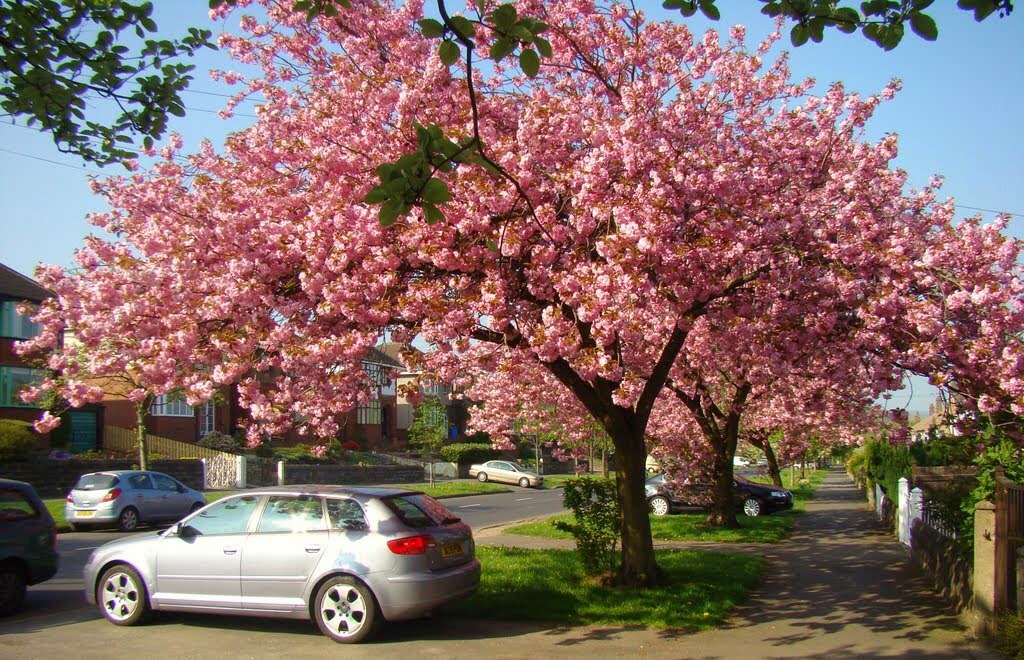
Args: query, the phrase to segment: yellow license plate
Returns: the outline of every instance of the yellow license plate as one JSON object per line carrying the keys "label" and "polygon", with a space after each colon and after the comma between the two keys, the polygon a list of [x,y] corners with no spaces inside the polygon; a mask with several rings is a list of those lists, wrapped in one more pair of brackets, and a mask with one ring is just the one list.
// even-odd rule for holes
{"label": "yellow license plate", "polygon": [[90,518],[94,516],[95,512],[93,511],[76,511],[76,518]]}
{"label": "yellow license plate", "polygon": [[464,551],[462,542],[458,543],[441,545],[441,550],[442,558],[447,558],[463,554]]}

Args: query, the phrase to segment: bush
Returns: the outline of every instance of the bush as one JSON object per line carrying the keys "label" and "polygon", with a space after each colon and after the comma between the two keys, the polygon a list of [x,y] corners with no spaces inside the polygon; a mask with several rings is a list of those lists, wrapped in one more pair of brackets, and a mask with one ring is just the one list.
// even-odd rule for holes
{"label": "bush", "polygon": [[0,461],[24,461],[29,459],[32,451],[36,446],[36,437],[30,423],[17,420],[0,419]]}
{"label": "bush", "polygon": [[196,444],[201,447],[228,453],[239,453],[241,446],[235,438],[229,435],[217,431],[213,431],[204,435]]}
{"label": "bush", "polygon": [[499,457],[501,453],[489,446],[478,443],[458,443],[442,446],[440,452],[440,456],[442,460],[458,464],[468,464],[477,463]]}
{"label": "bush", "polygon": [[998,621],[994,644],[995,649],[1005,657],[1019,660],[1024,659],[1024,612],[1002,614]]}
{"label": "bush", "polygon": [[357,452],[362,450],[360,443],[354,440],[346,440],[341,445],[344,450]]}
{"label": "bush", "polygon": [[620,519],[617,488],[612,480],[587,477],[566,480],[564,488],[564,505],[573,511],[575,522],[557,521],[553,523],[556,528],[569,533],[574,537],[584,572],[591,577],[614,572],[617,566],[616,546],[620,535]]}
{"label": "bush", "polygon": [[866,444],[867,464],[867,473],[875,483],[881,485],[891,501],[895,502],[898,496],[898,482],[900,478],[911,476],[911,455],[908,447],[904,445],[892,445],[886,440],[876,440]]}

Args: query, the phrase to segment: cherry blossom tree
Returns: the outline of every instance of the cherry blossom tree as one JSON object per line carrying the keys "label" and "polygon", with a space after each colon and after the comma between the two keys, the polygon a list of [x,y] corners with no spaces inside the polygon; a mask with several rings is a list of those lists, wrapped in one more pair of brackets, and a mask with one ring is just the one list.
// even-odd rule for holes
{"label": "cherry blossom tree", "polygon": [[[897,139],[866,142],[862,130],[876,107],[897,85],[865,99],[834,84],[823,96],[811,95],[812,82],[791,82],[784,57],[769,66],[762,59],[774,36],[751,53],[739,26],[723,41],[713,31],[697,39],[679,23],[652,23],[630,7],[577,0],[520,2],[510,24],[522,26],[545,57],[520,69],[500,60],[484,71],[474,66],[473,49],[501,51],[505,36],[470,14],[457,24],[472,50],[460,61],[421,33],[421,5],[353,1],[350,10],[310,20],[287,3],[266,1],[259,17],[243,16],[244,35],[221,39],[238,61],[262,67],[263,76],[250,80],[229,71],[223,78],[266,97],[254,127],[229,137],[221,154],[210,143],[186,157],[173,139],[153,168],[95,184],[114,209],[92,221],[118,238],[100,251],[100,269],[123,255],[138,255],[156,280],[146,291],[151,308],[125,300],[124,312],[161,319],[146,323],[115,317],[90,321],[133,338],[151,354],[153,388],[181,386],[194,404],[223,384],[236,382],[253,419],[271,433],[297,423],[325,438],[336,432],[334,417],[367,396],[359,361],[386,331],[398,343],[418,335],[438,349],[427,358],[437,379],[451,382],[467,360],[494,361],[474,346],[496,346],[553,377],[604,430],[615,446],[622,523],[620,583],[645,586],[662,580],[653,550],[643,484],[648,426],[667,383],[693,401],[710,385],[691,374],[716,333],[752,322],[766,335],[773,318],[813,317],[822,334],[876,299],[889,261],[933,227],[933,199],[904,193],[905,174],[890,167]],[[812,313],[830,295],[843,318]],[[755,386],[734,381],[737,394]],[[468,95],[461,75],[474,82]]]}

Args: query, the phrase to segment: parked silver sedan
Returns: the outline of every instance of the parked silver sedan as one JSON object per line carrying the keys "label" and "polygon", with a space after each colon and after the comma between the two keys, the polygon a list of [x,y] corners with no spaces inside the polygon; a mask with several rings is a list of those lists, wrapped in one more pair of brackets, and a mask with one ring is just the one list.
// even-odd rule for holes
{"label": "parked silver sedan", "polygon": [[91,526],[116,524],[121,530],[131,531],[143,523],[175,522],[206,504],[206,499],[202,492],[192,489],[166,474],[152,471],[123,470],[89,473],[81,476],[66,497],[65,518],[73,530],[79,530]]}
{"label": "parked silver sedan", "polygon": [[251,490],[216,501],[163,532],[116,540],[92,552],[84,568],[85,595],[109,621],[120,626],[138,624],[150,609],[305,619],[312,618],[324,634],[342,643],[360,642],[371,636],[383,620],[393,621],[420,617],[449,602],[470,595],[479,585],[480,570],[471,529],[438,501],[422,493],[407,490],[329,486],[292,486]]}
{"label": "parked silver sedan", "polygon": [[524,487],[539,487],[543,482],[543,477],[519,464],[512,461],[500,460],[492,460],[484,463],[471,465],[468,476],[477,478],[481,482],[493,481],[514,484]]}

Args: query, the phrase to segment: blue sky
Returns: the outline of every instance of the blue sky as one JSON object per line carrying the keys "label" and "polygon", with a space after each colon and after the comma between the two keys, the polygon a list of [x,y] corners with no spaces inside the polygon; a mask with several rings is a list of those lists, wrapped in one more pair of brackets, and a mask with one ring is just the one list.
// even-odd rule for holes
{"label": "blue sky", "polygon": [[[794,77],[814,77],[822,90],[833,81],[841,81],[850,89],[866,94],[877,92],[894,77],[903,80],[903,92],[880,108],[869,127],[872,137],[894,132],[901,136],[898,166],[909,171],[913,185],[923,185],[933,173],[945,176],[944,196],[954,197],[962,216],[978,213],[993,219],[992,210],[1014,213],[1009,231],[1024,237],[1024,126],[1018,118],[1024,95],[1024,20],[1019,11],[1007,19],[993,17],[980,24],[948,0],[934,5],[930,11],[939,24],[940,38],[931,44],[909,34],[895,51],[886,53],[860,36],[827,31],[824,43],[790,49]],[[73,253],[91,228],[85,221],[85,213],[104,209],[104,203],[89,192],[87,179],[100,171],[58,151],[48,136],[6,120],[0,123],[0,237],[0,262],[30,276],[39,261],[71,266]],[[219,144],[229,131],[242,129],[252,120],[244,105],[228,123],[215,115],[230,91],[208,79],[208,68],[232,66],[221,53],[208,53],[198,60],[192,89],[183,95],[189,115],[172,123],[172,129],[181,133],[189,150],[206,137]],[[208,21],[206,0],[157,1],[156,19],[162,33],[175,37],[189,26],[210,27],[215,35],[227,28]],[[712,26],[722,30],[738,22],[747,26],[749,42],[755,43],[772,30],[772,22],[759,14],[760,3],[753,0],[720,0],[723,19],[715,25],[701,19],[687,19],[696,33]],[[894,397],[892,405],[924,410],[935,394],[919,384],[912,397],[907,391]],[[642,0],[637,4],[649,9],[651,18],[682,17],[660,10],[660,0]],[[788,31],[782,45],[788,48]]]}

